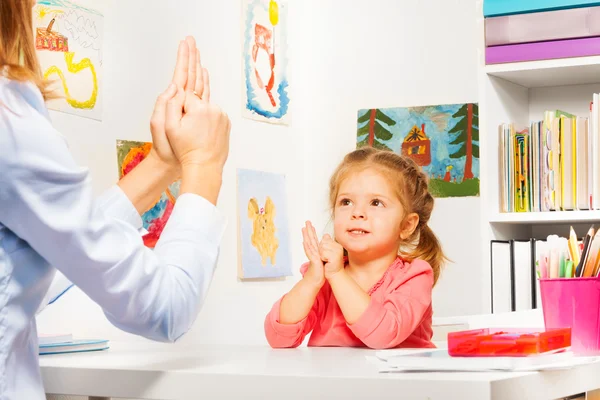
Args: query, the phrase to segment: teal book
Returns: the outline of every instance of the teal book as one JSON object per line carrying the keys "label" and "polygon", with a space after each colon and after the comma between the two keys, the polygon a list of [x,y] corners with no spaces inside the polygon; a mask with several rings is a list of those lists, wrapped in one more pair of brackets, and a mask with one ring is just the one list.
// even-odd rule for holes
{"label": "teal book", "polygon": [[74,340],[67,342],[56,342],[44,344],[39,344],[39,355],[50,354],[73,353],[80,352],[84,352],[104,350],[109,348],[109,340],[104,340],[89,339],[87,340]]}
{"label": "teal book", "polygon": [[484,0],[483,11],[485,17],[494,17],[507,15],[531,13],[586,7],[600,6],[600,1],[594,0]]}

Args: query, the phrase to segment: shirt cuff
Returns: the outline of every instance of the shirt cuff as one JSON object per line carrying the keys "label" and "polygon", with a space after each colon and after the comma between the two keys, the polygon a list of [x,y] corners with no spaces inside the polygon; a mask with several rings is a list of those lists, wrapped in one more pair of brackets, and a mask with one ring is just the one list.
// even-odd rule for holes
{"label": "shirt cuff", "polygon": [[308,316],[298,322],[294,324],[282,324],[279,322],[280,316],[280,307],[283,297],[275,303],[271,310],[269,314],[269,322],[275,334],[286,337],[298,337],[302,332],[307,321]]}
{"label": "shirt cuff", "polygon": [[367,337],[375,331],[381,322],[381,315],[386,312],[382,304],[372,299],[369,304],[369,305],[357,321],[352,324],[346,324],[356,336],[360,339]]}
{"label": "shirt cuff", "polygon": [[141,217],[134,206],[129,199],[118,185],[114,185],[103,193],[97,200],[97,207],[105,213],[105,215],[125,221],[134,227],[138,232],[142,227],[143,223]]}
{"label": "shirt cuff", "polygon": [[223,236],[227,224],[227,220],[217,207],[201,196],[191,193],[184,193],[177,198],[172,212],[160,238],[167,237],[169,241],[174,240],[187,242],[192,241],[204,245],[208,244],[215,246],[219,246]]}

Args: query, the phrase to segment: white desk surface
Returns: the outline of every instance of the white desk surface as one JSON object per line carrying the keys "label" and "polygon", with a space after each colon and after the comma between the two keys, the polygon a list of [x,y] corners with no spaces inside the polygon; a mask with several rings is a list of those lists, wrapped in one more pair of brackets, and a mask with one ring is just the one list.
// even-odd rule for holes
{"label": "white desk surface", "polygon": [[511,399],[553,399],[600,388],[600,362],[562,371],[514,373],[378,373],[375,365],[369,363],[365,356],[374,354],[372,350],[347,348],[306,348],[274,350],[266,346],[209,346],[189,348],[181,344],[139,343],[112,342],[108,351],[40,356],[40,363],[46,393],[144,399],[178,400],[183,399],[374,399]]}

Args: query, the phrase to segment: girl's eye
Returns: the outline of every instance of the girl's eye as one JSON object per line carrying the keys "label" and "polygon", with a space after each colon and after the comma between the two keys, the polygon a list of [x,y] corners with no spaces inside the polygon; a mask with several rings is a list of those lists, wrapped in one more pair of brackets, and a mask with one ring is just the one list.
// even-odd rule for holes
{"label": "girl's eye", "polygon": [[372,199],[371,205],[376,206],[376,207],[379,206],[383,206],[383,203],[378,199],[374,199],[373,201]]}
{"label": "girl's eye", "polygon": [[342,206],[346,206],[351,204],[351,201],[348,199],[341,199],[339,204]]}

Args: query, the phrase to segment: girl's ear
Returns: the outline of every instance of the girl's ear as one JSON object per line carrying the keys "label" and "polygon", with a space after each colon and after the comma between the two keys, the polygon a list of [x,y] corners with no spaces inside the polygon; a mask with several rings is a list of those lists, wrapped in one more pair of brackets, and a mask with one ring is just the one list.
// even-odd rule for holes
{"label": "girl's ear", "polygon": [[406,216],[401,224],[400,239],[404,240],[408,239],[414,232],[419,223],[419,217],[417,213],[411,213]]}

